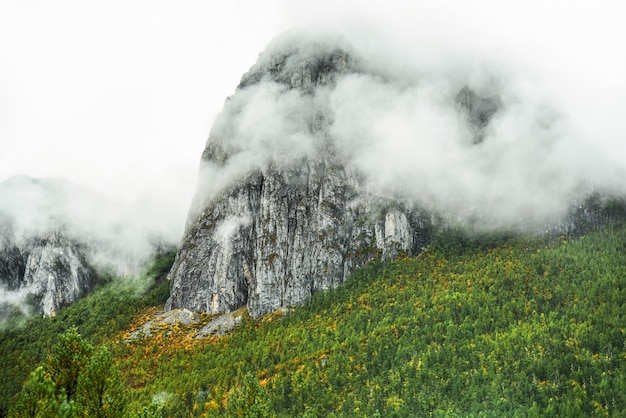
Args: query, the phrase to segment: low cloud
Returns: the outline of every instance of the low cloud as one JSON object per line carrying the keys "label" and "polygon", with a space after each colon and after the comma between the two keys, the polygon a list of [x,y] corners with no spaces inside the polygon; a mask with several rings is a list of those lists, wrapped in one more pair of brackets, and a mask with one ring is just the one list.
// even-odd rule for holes
{"label": "low cloud", "polygon": [[23,303],[26,296],[24,292],[8,290],[4,285],[0,284],[0,330],[3,328],[5,320],[18,311],[25,315],[31,314],[29,306]]}
{"label": "low cloud", "polygon": [[[313,155],[329,137],[339,153],[366,178],[371,187],[407,197],[455,222],[479,217],[487,227],[533,225],[554,221],[576,202],[593,190],[625,195],[626,155],[622,139],[626,133],[615,113],[613,93],[601,89],[597,92],[587,74],[571,84],[552,84],[555,68],[544,68],[524,55],[506,54],[496,56],[477,47],[464,51],[444,44],[438,57],[431,47],[413,46],[362,29],[351,33],[320,31],[287,33],[276,40],[260,58],[257,66],[262,66],[286,51],[300,58],[341,49],[348,53],[353,70],[337,76],[336,83],[318,90],[312,95],[289,89],[267,78],[236,92],[227,102],[224,110],[215,122],[209,143],[220,143],[231,157],[223,164],[204,164],[199,188],[209,198],[253,169],[266,166],[269,161],[296,161],[304,155]],[[482,141],[474,145],[472,128],[454,98],[465,85],[481,96],[493,98],[500,104],[482,133]],[[327,125],[321,131],[311,127],[321,117]],[[594,102],[580,96],[581,91],[593,92]]]}
{"label": "low cloud", "polygon": [[538,101],[511,86],[501,96],[502,104],[487,126],[481,143],[473,145],[471,128],[454,103],[454,95],[461,87],[445,79],[418,81],[413,85],[400,88],[378,78],[366,75],[344,77],[331,94],[330,104],[334,118],[331,134],[344,154],[350,156],[359,169],[379,188],[408,195],[424,205],[453,219],[477,215],[484,216],[496,224],[548,220],[563,212],[580,191],[607,185],[617,186],[620,178],[611,178],[609,170],[624,170],[623,166],[608,167],[601,153],[593,152],[593,146],[578,134],[558,110],[549,103]]}
{"label": "low cloud", "polygon": [[154,216],[161,212],[156,208],[152,208],[149,202],[132,205],[112,200],[87,188],[68,181],[56,179],[37,179],[21,176],[12,178],[0,183],[0,212],[2,231],[2,245],[17,245],[23,248],[34,238],[38,239],[58,231],[83,247],[91,263],[97,267],[108,269],[119,275],[128,275],[136,272],[148,259],[159,245],[175,245],[180,237],[180,228],[173,228],[169,222],[158,223]]}

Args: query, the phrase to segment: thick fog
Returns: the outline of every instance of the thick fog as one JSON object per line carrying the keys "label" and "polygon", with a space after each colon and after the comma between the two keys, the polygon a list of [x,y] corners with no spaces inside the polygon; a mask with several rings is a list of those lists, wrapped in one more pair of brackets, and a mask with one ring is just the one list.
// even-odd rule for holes
{"label": "thick fog", "polygon": [[[411,183],[419,196],[457,206],[493,206],[511,186],[526,193],[553,196],[550,190],[535,188],[547,176],[561,193],[569,193],[581,178],[607,184],[620,177],[626,148],[622,119],[626,101],[625,5],[619,2],[545,1],[446,0],[437,2],[392,0],[303,2],[285,0],[226,2],[114,1],[97,5],[64,0],[57,2],[10,2],[0,5],[0,163],[0,181],[15,175],[66,179],[125,202],[146,202],[157,223],[182,229],[195,185],[199,157],[214,119],[242,75],[272,39],[289,28],[320,28],[332,37],[338,34],[367,67],[364,76],[345,79],[322,105],[332,107],[338,118],[332,128],[337,140],[349,147],[362,135],[355,159],[380,182]],[[463,151],[465,133],[452,108],[455,93],[465,84],[482,94],[497,93],[506,107],[492,123],[483,146]],[[254,128],[266,115],[264,128],[251,139],[257,140],[287,126],[288,137],[280,135],[283,148],[292,137],[300,153],[302,141],[292,119],[285,125],[271,118],[289,118],[300,111],[293,98],[282,98],[275,111],[251,104],[246,123]],[[249,99],[261,103],[275,93],[267,91]],[[377,164],[368,164],[369,151],[382,154]],[[519,201],[509,200],[501,204],[516,212]],[[540,144],[543,148],[538,161],[532,150]],[[391,144],[381,148],[376,132]],[[522,164],[532,158],[537,171]],[[482,183],[489,176],[489,191]],[[473,188],[487,195],[473,194]],[[509,180],[497,182],[499,175]]]}
{"label": "thick fog", "polygon": [[[534,226],[555,221],[592,192],[597,191],[623,196],[626,192],[626,165],[625,128],[619,117],[623,81],[615,77],[613,89],[605,89],[607,80],[599,81],[593,72],[581,71],[575,62],[558,63],[564,74],[555,73],[554,61],[536,62],[515,54],[515,50],[498,54],[468,42],[457,44],[416,40],[412,44],[358,24],[349,28],[327,27],[289,32],[277,38],[260,57],[257,66],[271,65],[277,54],[292,53],[286,64],[286,73],[312,57],[343,50],[346,54],[351,70],[337,76],[336,83],[308,95],[267,79],[238,91],[227,101],[224,111],[215,122],[210,141],[220,141],[232,155],[225,166],[206,165],[200,187],[209,197],[253,169],[267,165],[269,161],[295,161],[305,155],[314,155],[328,136],[340,155],[366,177],[369,187],[410,198],[451,222],[480,218],[486,226]],[[475,131],[454,99],[465,85],[481,97],[497,102],[498,108],[481,134],[482,142],[474,144]],[[311,128],[320,117],[325,125],[321,130]]]}
{"label": "thick fog", "polygon": [[[279,0],[264,2],[108,2],[96,6],[70,0],[55,2],[8,2],[0,5],[0,182],[19,174],[43,179],[63,178],[86,187],[40,201],[12,179],[5,182],[0,209],[14,219],[17,237],[61,223],[72,233],[111,244],[102,261],[118,259],[121,272],[127,262],[115,255],[124,253],[140,260],[155,240],[179,241],[197,178],[198,161],[210,129],[236,151],[226,167],[203,166],[199,187],[210,195],[256,167],[272,160],[289,160],[316,152],[324,137],[310,125],[321,113],[325,131],[340,153],[365,175],[371,187],[404,195],[454,221],[484,214],[491,225],[547,221],[562,213],[570,202],[593,189],[625,194],[626,130],[622,115],[626,106],[626,24],[626,6],[620,2],[471,1],[384,1],[306,2]],[[339,47],[349,53],[358,72],[340,76],[334,86],[307,98],[268,82],[233,93],[239,79],[273,38],[292,28],[269,45],[266,57],[275,49],[314,44],[314,48]],[[464,85],[485,97],[497,97],[501,106],[485,129],[482,143],[473,145],[472,132],[455,103],[455,96]],[[312,36],[317,43],[301,42]]]}
{"label": "thick fog", "polygon": [[151,202],[138,203],[133,206],[121,201],[116,201],[83,186],[59,179],[35,179],[24,176],[10,178],[0,184],[0,226],[2,233],[0,241],[0,251],[3,245],[16,245],[21,248],[28,248],[33,239],[44,239],[57,232],[83,246],[88,261],[95,267],[109,270],[121,276],[136,273],[159,247],[176,245],[180,234],[179,228],[165,222],[160,224],[155,217],[159,215],[159,211],[152,211]]}

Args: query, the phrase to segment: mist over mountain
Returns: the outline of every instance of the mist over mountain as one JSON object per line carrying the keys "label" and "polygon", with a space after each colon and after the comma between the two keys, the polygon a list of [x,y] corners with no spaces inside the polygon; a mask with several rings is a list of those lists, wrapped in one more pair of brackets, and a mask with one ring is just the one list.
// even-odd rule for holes
{"label": "mist over mountain", "polygon": [[[301,303],[316,292],[337,286],[357,267],[373,257],[392,258],[401,253],[416,255],[428,244],[432,231],[446,225],[482,231],[505,229],[536,233],[570,233],[612,217],[604,210],[625,197],[626,160],[616,139],[624,132],[616,121],[613,101],[602,88],[596,96],[586,79],[578,85],[551,87],[551,79],[505,58],[496,58],[477,50],[461,53],[455,48],[422,48],[420,42],[398,43],[372,32],[347,27],[340,30],[291,31],[279,37],[268,46],[225,103],[222,113],[216,118],[201,160],[197,189],[178,256],[171,273],[172,293],[167,308],[184,307],[218,313],[246,305],[253,316]],[[79,295],[90,288],[87,265],[111,270],[121,276],[136,270],[160,243],[177,243],[181,232],[147,201],[133,205],[112,201],[97,193],[66,181],[15,177],[0,184],[0,221],[2,230],[3,284],[1,300],[24,300],[24,278],[36,271],[35,265],[61,266],[73,284],[66,293]],[[55,287],[39,286],[39,296]],[[600,115],[597,106],[608,111]]]}
{"label": "mist over mountain", "polygon": [[95,272],[107,271],[118,276],[125,276],[136,272],[156,251],[176,243],[176,235],[164,228],[158,229],[150,218],[149,207],[135,207],[119,202],[115,202],[96,192],[68,181],[57,179],[36,179],[24,176],[17,176],[0,183],[0,303],[28,310],[26,302],[33,304],[35,309],[49,315],[86,294],[96,283]]}
{"label": "mist over mountain", "polygon": [[[269,46],[251,72],[261,77],[254,69],[277,64],[277,56],[287,56],[281,75],[302,64],[287,51],[298,50],[298,56],[316,57],[337,50],[346,51],[354,67],[340,76],[333,85],[320,88],[304,84],[296,89],[285,89],[280,80],[244,78],[237,93],[227,100],[224,112],[215,122],[211,136],[228,138],[225,146],[238,150],[238,154],[215,174],[210,164],[202,167],[207,173],[200,192],[209,195],[253,168],[264,165],[271,159],[289,161],[314,152],[320,141],[309,132],[312,118],[319,116],[327,123],[327,132],[339,154],[350,159],[370,184],[385,190],[395,190],[455,221],[476,215],[487,217],[484,227],[518,224],[528,227],[529,223],[544,223],[563,215],[574,201],[592,189],[622,196],[626,191],[623,180],[626,171],[626,158],[614,154],[607,139],[579,128],[591,123],[596,115],[593,102],[567,104],[563,98],[538,91],[543,85],[529,85],[530,77],[480,56],[474,58],[451,56],[442,50],[442,57],[436,60],[426,55],[421,67],[418,56],[401,54],[410,52],[388,45],[383,55],[380,47],[347,35],[296,32],[284,35]],[[457,95],[465,89],[489,104],[489,123],[477,121],[478,116],[459,112]],[[584,105],[590,110],[586,117],[578,110]],[[475,137],[477,128],[481,130],[479,142]],[[303,96],[302,89],[315,90]],[[574,107],[580,119],[573,120]]]}
{"label": "mist over mountain", "polygon": [[441,58],[394,55],[402,52],[392,45],[382,49],[354,36],[323,32],[290,32],[273,42],[244,77],[215,122],[203,154],[197,190],[180,251],[171,272],[172,292],[167,308],[183,307],[213,313],[227,312],[245,305],[253,316],[300,304],[315,292],[339,285],[352,270],[380,252],[384,258],[403,252],[414,256],[427,244],[433,227],[453,225],[486,231],[503,228],[535,233],[545,231],[572,232],[582,221],[594,219],[585,202],[596,194],[624,197],[624,160],[608,158],[609,150],[572,123],[558,98],[545,97],[516,72],[490,62],[475,63],[443,52]]}

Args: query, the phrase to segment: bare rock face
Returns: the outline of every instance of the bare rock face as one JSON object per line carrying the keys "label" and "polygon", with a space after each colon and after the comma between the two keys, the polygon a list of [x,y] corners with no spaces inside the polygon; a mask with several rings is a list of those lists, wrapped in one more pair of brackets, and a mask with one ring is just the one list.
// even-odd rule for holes
{"label": "bare rock face", "polygon": [[14,290],[19,288],[24,276],[26,264],[27,255],[24,250],[15,244],[10,238],[11,230],[5,224],[0,236],[0,284],[2,284],[9,290]]}
{"label": "bare rock face", "polygon": [[38,240],[30,251],[26,264],[23,283],[26,291],[41,300],[39,306],[45,315],[53,315],[63,306],[71,303],[88,293],[93,284],[83,256],[78,246],[68,240],[60,234],[51,234],[45,238]]}
{"label": "bare rock face", "polygon": [[50,316],[55,314],[62,306],[70,304],[90,291],[94,283],[86,264],[81,245],[68,239],[61,232],[50,232],[41,237],[32,238],[20,243],[11,243],[5,238],[5,245],[0,248],[0,279],[6,290],[18,293],[35,305],[36,310]]}
{"label": "bare rock face", "polygon": [[473,143],[478,144],[482,142],[484,138],[484,131],[492,117],[501,107],[500,100],[496,97],[481,96],[465,85],[458,93],[455,100],[455,104],[457,108],[466,118],[468,127],[471,131],[473,135]]}
{"label": "bare rock face", "polygon": [[69,304],[88,294],[95,286],[101,271],[120,277],[131,275],[138,271],[151,256],[170,248],[170,240],[149,222],[142,222],[143,212],[136,207],[115,202],[88,188],[62,179],[38,179],[25,176],[16,176],[0,182],[0,322],[18,309],[52,315],[61,307]]}
{"label": "bare rock face", "polygon": [[361,175],[352,166],[349,159],[338,152],[327,130],[333,116],[324,104],[325,95],[332,89],[337,78],[358,71],[358,66],[344,50],[333,46],[305,44],[261,56],[258,63],[243,78],[237,91],[226,103],[224,111],[215,123],[202,158],[203,167],[198,189],[188,221],[185,235],[170,274],[171,294],[165,309],[183,308],[214,314],[228,312],[246,306],[252,317],[301,304],[317,292],[333,288],[342,283],[353,270],[375,257],[392,258],[403,252],[414,256],[429,242],[430,216],[409,203],[369,188]]}
{"label": "bare rock face", "polygon": [[61,180],[41,180],[23,176],[17,176],[0,183],[0,289],[2,293],[0,300],[0,317],[14,309],[34,308],[38,313],[53,315],[63,306],[68,305],[87,294],[93,287],[95,283],[86,261],[87,239],[80,237],[80,233],[69,234],[67,226],[69,217],[66,213],[66,207],[76,195],[82,196],[83,189]]}
{"label": "bare rock face", "polygon": [[0,318],[16,309],[34,308],[36,312],[52,316],[63,306],[68,305],[87,294],[93,287],[95,283],[86,262],[87,244],[77,234],[69,235],[65,227],[66,221],[63,216],[63,205],[69,200],[74,189],[62,182],[49,180],[39,180],[26,177],[15,177],[0,183],[0,289],[2,293],[0,300]]}

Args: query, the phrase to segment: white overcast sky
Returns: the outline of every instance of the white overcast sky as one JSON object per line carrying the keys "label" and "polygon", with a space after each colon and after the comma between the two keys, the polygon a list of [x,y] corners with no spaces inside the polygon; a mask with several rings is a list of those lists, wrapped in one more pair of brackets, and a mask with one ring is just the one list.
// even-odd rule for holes
{"label": "white overcast sky", "polygon": [[623,119],[626,114],[625,1],[606,1],[383,1],[250,1],[123,0],[91,1],[0,0],[0,181],[17,174],[66,178],[122,200],[151,199],[184,217],[194,190],[199,159],[213,120],[245,72],[272,38],[289,29],[312,24],[369,27],[410,50],[412,45],[427,45],[422,52],[436,54],[438,48],[480,53],[494,60],[505,59],[519,71],[537,75],[548,88],[567,100],[571,97],[573,116],[578,102],[592,101],[598,105],[583,105],[580,111],[599,113],[593,121],[609,120],[601,126],[582,126],[582,130],[596,130],[603,143],[615,146],[615,155],[625,154]]}

